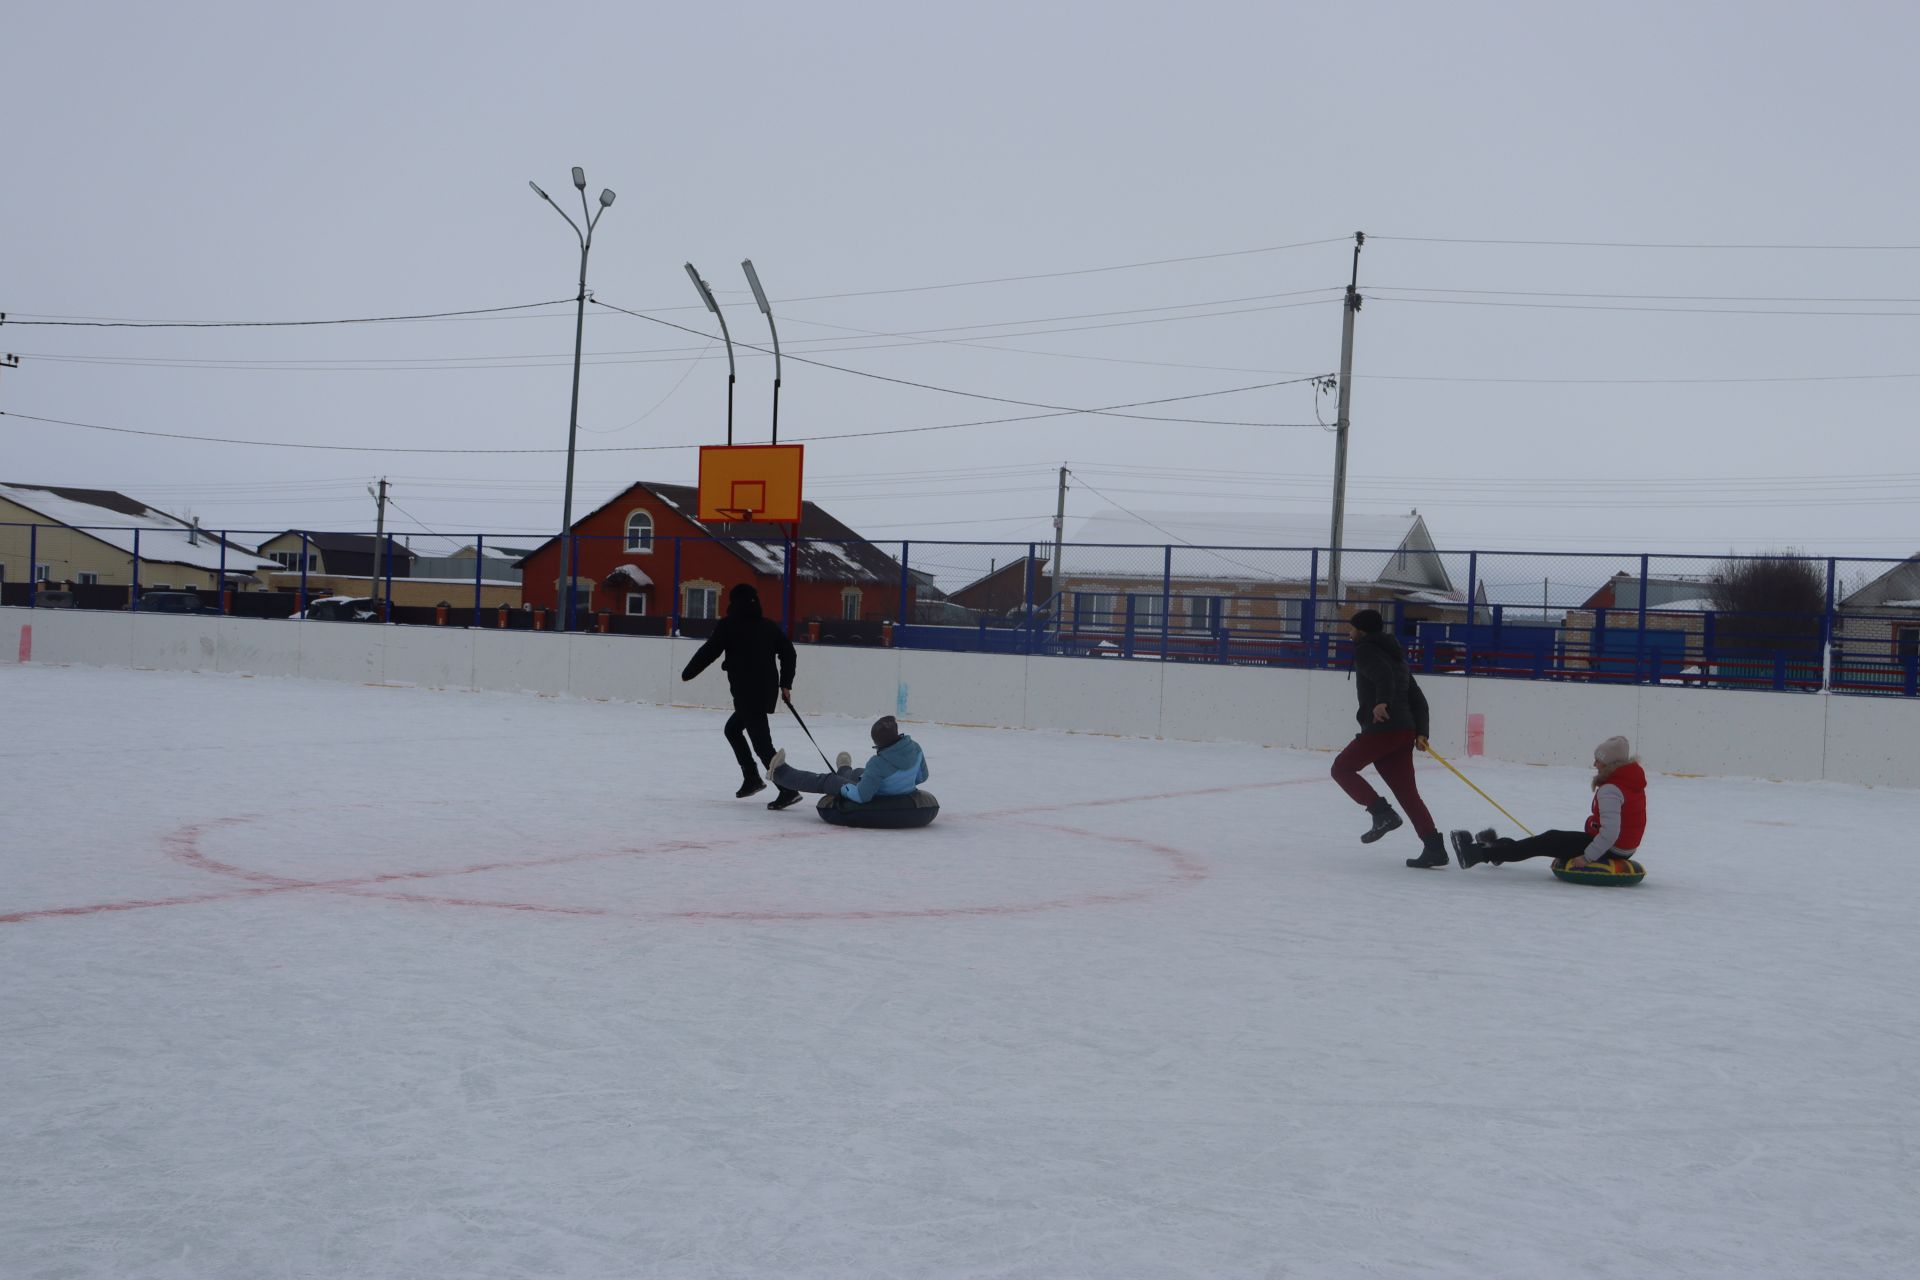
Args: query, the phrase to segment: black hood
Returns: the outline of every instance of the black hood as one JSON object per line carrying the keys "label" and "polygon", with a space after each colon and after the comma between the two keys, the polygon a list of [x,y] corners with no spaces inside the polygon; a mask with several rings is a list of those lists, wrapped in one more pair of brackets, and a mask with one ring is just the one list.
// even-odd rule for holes
{"label": "black hood", "polygon": [[743,583],[731,588],[727,616],[747,621],[758,620],[763,614],[757,591],[752,585]]}
{"label": "black hood", "polygon": [[1382,650],[1404,662],[1405,658],[1405,651],[1398,639],[1388,631],[1383,631],[1364,634],[1354,641],[1356,649],[1363,645],[1372,646]]}

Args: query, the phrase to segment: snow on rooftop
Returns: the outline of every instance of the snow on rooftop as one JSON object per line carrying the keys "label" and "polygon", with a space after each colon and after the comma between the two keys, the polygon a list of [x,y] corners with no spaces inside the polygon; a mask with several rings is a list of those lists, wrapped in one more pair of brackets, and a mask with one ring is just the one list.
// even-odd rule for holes
{"label": "snow on rooftop", "polygon": [[142,514],[135,515],[72,499],[47,489],[16,485],[0,485],[0,497],[62,525],[82,530],[91,537],[133,555],[137,529],[141,562],[175,564],[218,572],[245,573],[258,569],[280,569],[276,562],[262,558],[230,542],[223,547],[218,538],[202,528],[196,535],[186,522],[141,504]]}

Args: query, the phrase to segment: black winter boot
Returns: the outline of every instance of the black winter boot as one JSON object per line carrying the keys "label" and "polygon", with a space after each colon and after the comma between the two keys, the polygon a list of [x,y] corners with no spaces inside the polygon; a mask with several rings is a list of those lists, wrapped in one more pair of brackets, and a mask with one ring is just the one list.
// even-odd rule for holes
{"label": "black winter boot", "polygon": [[736,791],[736,798],[745,798],[765,789],[766,783],[757,776],[744,777],[741,787]]}
{"label": "black winter boot", "polygon": [[1445,839],[1440,832],[1436,831],[1423,838],[1423,851],[1419,857],[1406,859],[1406,865],[1411,868],[1440,868],[1448,866],[1450,861],[1446,849]]}
{"label": "black winter boot", "polygon": [[778,811],[790,806],[801,798],[802,793],[797,790],[784,787],[780,787],[774,800],[768,803],[766,807],[770,810]]}
{"label": "black winter boot", "polygon": [[1478,846],[1469,832],[1464,830],[1455,830],[1450,833],[1450,840],[1459,866],[1463,869],[1469,868],[1486,861],[1486,851]]}
{"label": "black winter boot", "polygon": [[1403,821],[1386,800],[1378,799],[1366,809],[1373,821],[1373,826],[1359,837],[1363,843],[1371,843],[1403,825]]}

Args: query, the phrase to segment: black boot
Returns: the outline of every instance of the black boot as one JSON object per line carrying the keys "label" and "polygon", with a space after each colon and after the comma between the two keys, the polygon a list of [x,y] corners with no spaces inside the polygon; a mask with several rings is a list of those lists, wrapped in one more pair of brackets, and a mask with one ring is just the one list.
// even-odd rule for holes
{"label": "black boot", "polygon": [[1459,866],[1463,869],[1469,868],[1486,861],[1486,851],[1476,844],[1471,834],[1463,829],[1450,832],[1450,840]]}
{"label": "black boot", "polygon": [[1423,851],[1419,857],[1406,859],[1406,866],[1413,868],[1440,868],[1448,866],[1450,861],[1445,846],[1445,838],[1436,830],[1423,838]]}
{"label": "black boot", "polygon": [[1371,843],[1403,825],[1403,821],[1386,800],[1378,799],[1366,809],[1373,821],[1373,826],[1359,837],[1363,843]]}
{"label": "black boot", "polygon": [[743,778],[742,784],[736,792],[736,798],[744,798],[752,795],[764,789],[766,785],[764,781],[757,776],[748,776]]}
{"label": "black boot", "polygon": [[801,798],[802,793],[797,790],[784,787],[780,787],[774,800],[765,805],[768,809],[778,811],[790,806]]}
{"label": "black boot", "polygon": [[1480,845],[1490,847],[1494,845],[1498,838],[1495,829],[1489,828],[1480,831],[1474,835],[1474,841]]}

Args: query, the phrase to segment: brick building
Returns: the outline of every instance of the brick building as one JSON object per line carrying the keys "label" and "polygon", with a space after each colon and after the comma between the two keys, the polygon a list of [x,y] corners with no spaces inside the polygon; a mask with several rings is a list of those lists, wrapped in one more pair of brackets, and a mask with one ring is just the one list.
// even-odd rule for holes
{"label": "brick building", "polygon": [[[702,619],[723,615],[730,587],[743,581],[756,585],[768,617],[781,618],[787,544],[783,527],[757,522],[705,523],[697,519],[698,495],[694,487],[638,481],[575,522],[574,587],[578,610],[587,615],[604,610],[617,615]],[[903,572],[900,564],[813,503],[803,503],[799,542],[793,547],[794,577],[790,621],[808,618],[874,620],[898,618]],[[523,599],[534,608],[552,608],[558,601],[560,538],[548,539],[521,562]],[[908,582],[909,605],[915,591]]]}

